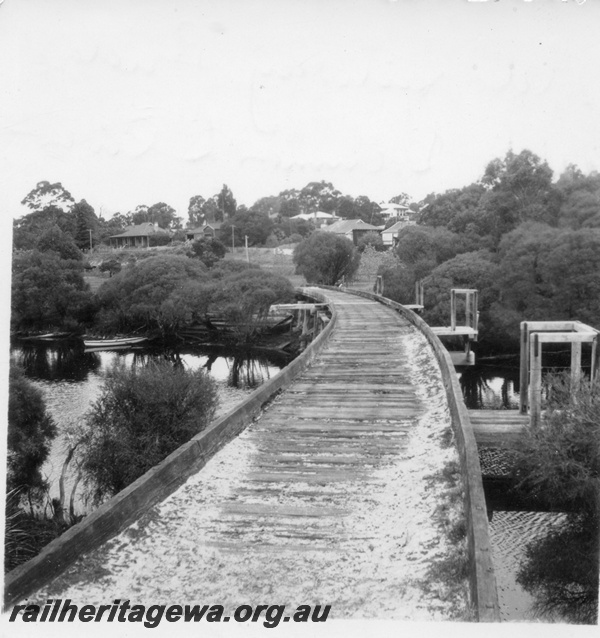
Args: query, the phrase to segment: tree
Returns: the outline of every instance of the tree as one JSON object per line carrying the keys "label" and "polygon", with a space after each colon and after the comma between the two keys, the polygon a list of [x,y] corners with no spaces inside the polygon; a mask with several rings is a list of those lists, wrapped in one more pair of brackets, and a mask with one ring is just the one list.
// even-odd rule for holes
{"label": "tree", "polygon": [[271,217],[275,217],[279,215],[281,206],[281,198],[277,196],[259,198],[250,208],[250,212],[259,213]]}
{"label": "tree", "polygon": [[101,395],[86,417],[84,427],[80,427],[76,434],[80,442],[79,457],[89,485],[93,488],[94,501],[99,502],[106,497],[117,493],[160,462],[176,449],[208,426],[214,416],[217,403],[216,385],[203,369],[191,371],[167,361],[157,361],[140,368],[128,369],[124,363],[117,363],[109,370]]}
{"label": "tree", "polygon": [[59,227],[55,225],[42,233],[37,242],[36,247],[38,251],[43,252],[51,251],[55,253],[63,260],[82,260],[83,256],[70,235],[62,232]]}
{"label": "tree", "polygon": [[336,285],[343,279],[349,280],[358,269],[360,257],[352,242],[346,238],[333,233],[323,232],[316,232],[296,246],[293,257],[297,273],[303,275],[309,283],[314,283],[328,285]]}
{"label": "tree", "polygon": [[79,330],[82,324],[90,320],[92,309],[92,298],[88,287],[83,278],[83,264],[81,260],[65,260],[53,251],[42,252],[35,250],[17,253],[13,255],[11,314],[11,326],[13,330]]}
{"label": "tree", "polygon": [[222,242],[215,238],[203,238],[193,242],[192,247],[193,255],[199,259],[209,268],[213,266],[224,257],[227,251],[226,247]]}
{"label": "tree", "polygon": [[264,245],[267,239],[273,230],[274,226],[274,222],[266,215],[256,212],[240,210],[240,208],[234,217],[223,224],[220,230],[220,237],[222,242],[228,242],[231,237],[231,230],[232,224],[235,228],[236,244],[243,244],[245,235],[248,237],[248,242],[250,246],[259,246]]}
{"label": "tree", "polygon": [[55,206],[50,206],[33,212],[18,219],[13,221],[13,248],[21,250],[30,250],[36,247],[38,241],[41,235],[56,225],[63,233],[68,233],[72,238],[75,233],[75,228],[74,217],[70,214]]}
{"label": "tree", "polygon": [[490,317],[490,310],[492,306],[498,299],[498,293],[495,284],[497,278],[498,266],[494,261],[494,257],[487,249],[473,252],[462,253],[436,267],[424,281],[425,307],[423,317],[431,325],[448,325],[450,314],[450,289],[455,288],[475,289],[479,291],[479,340],[484,345],[497,343],[495,327]]}
{"label": "tree", "polygon": [[109,272],[109,277],[111,277],[115,274],[119,273],[122,269],[121,263],[115,259],[110,259],[110,260],[102,262],[99,267],[100,272]]}
{"label": "tree", "polygon": [[132,224],[151,223],[156,224],[161,228],[166,230],[180,228],[181,226],[181,218],[177,217],[175,209],[163,202],[159,202],[149,207],[142,205],[138,206],[131,215]]}
{"label": "tree", "polygon": [[286,303],[294,300],[294,290],[289,280],[282,276],[256,269],[250,269],[246,268],[240,272],[226,276],[220,280],[211,297],[210,311],[232,323],[239,341],[251,341],[265,325],[270,307],[276,303]]}
{"label": "tree", "polygon": [[386,246],[384,245],[383,240],[380,233],[374,231],[366,233],[362,236],[358,242],[357,248],[359,253],[363,253],[367,246],[371,246],[377,251],[381,252],[386,250]]}
{"label": "tree", "polygon": [[555,224],[560,202],[556,195],[557,192],[552,183],[552,172],[547,163],[529,150],[524,150],[517,155],[513,151],[509,151],[503,160],[497,158],[488,164],[481,181],[488,191],[482,203],[487,216],[495,219],[493,233],[497,240],[505,233],[524,221],[537,221]]}
{"label": "tree", "polygon": [[209,291],[204,285],[206,278],[206,267],[200,261],[177,255],[161,255],[147,258],[124,270],[103,283],[97,292],[100,307],[96,323],[99,329],[106,332],[140,330],[158,330],[163,338],[171,338],[176,334],[180,327],[189,323],[196,317],[202,317],[206,311],[209,299]]}
{"label": "tree", "polygon": [[94,210],[85,200],[81,200],[72,207],[71,213],[74,217],[75,232],[74,239],[76,244],[79,249],[89,249],[92,245],[97,236],[99,228],[99,222]]}
{"label": "tree", "polygon": [[524,223],[503,237],[499,247],[499,266],[496,285],[500,295],[499,302],[491,309],[495,325],[499,328],[504,325],[504,330],[518,336],[518,323],[524,320],[579,320],[596,326],[600,310],[600,229],[593,228],[577,230],[557,229],[544,224]]}
{"label": "tree", "polygon": [[47,413],[42,394],[24,375],[21,369],[11,364],[9,378],[8,439],[8,458],[7,491],[17,490],[20,495],[28,495],[30,499],[38,500],[47,488],[47,484],[41,473],[41,468],[50,453],[51,442],[56,435],[56,427],[52,419]]}
{"label": "tree", "polygon": [[216,198],[217,207],[221,217],[220,218],[221,221],[229,218],[234,218],[237,208],[237,204],[232,192],[225,183]]}
{"label": "tree", "polygon": [[69,191],[64,188],[60,182],[52,183],[45,181],[41,181],[26,195],[21,204],[25,205],[34,211],[39,211],[51,206],[60,209],[64,212],[69,212],[75,201]]}
{"label": "tree", "polygon": [[205,198],[199,195],[197,195],[190,198],[188,208],[188,218],[190,227],[196,227],[202,224],[204,220],[204,214],[203,207],[206,202]]}

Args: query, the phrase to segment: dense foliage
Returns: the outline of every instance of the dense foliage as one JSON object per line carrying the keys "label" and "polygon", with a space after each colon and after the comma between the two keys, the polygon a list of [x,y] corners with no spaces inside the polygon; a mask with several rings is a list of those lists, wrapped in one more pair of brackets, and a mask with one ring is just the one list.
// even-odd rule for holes
{"label": "dense foliage", "polygon": [[167,361],[153,362],[142,368],[129,368],[117,362],[109,371],[100,398],[94,404],[78,434],[81,442],[78,449],[83,470],[97,502],[120,491],[206,427],[213,418],[217,403],[216,385],[204,370],[191,371]]}
{"label": "dense foliage", "polygon": [[250,341],[263,328],[266,323],[270,306],[276,303],[288,303],[294,300],[294,289],[290,282],[284,277],[257,269],[245,269],[238,273],[228,275],[213,286],[210,301],[210,308],[211,312],[231,323],[239,341]]}
{"label": "dense foliage", "polygon": [[554,184],[548,164],[526,149],[518,154],[511,151],[504,158],[490,161],[479,183],[425,198],[419,218],[420,225],[405,228],[400,232],[396,252],[400,263],[398,267],[382,269],[386,294],[403,303],[414,302],[414,282],[424,280],[425,290],[426,320],[447,324],[449,287],[477,288],[480,292],[481,331],[480,350],[515,350],[518,346],[519,323],[524,320],[579,320],[597,326],[600,306],[600,175],[593,173],[587,176],[571,165]]}
{"label": "dense foliage", "polygon": [[295,247],[293,259],[296,267],[296,272],[303,275],[309,283],[329,285],[336,285],[343,279],[350,280],[359,267],[360,258],[358,252],[350,240],[334,233],[322,232],[315,232]]}
{"label": "dense foliage", "polygon": [[206,267],[198,260],[176,255],[150,256],[123,270],[105,282],[98,290],[99,311],[97,316],[96,325],[105,332],[115,332],[141,330],[157,330],[164,338],[173,335],[181,326],[190,322],[197,316],[204,314],[207,310],[208,292],[203,284],[206,278]]}
{"label": "dense foliage", "polygon": [[13,253],[12,297],[11,302],[11,326],[16,330],[53,330],[57,329],[76,330],[92,318],[93,311],[91,295],[83,278],[83,265],[80,259],[61,259],[60,255],[52,250],[45,252],[33,250]]}
{"label": "dense foliage", "polygon": [[11,365],[9,377],[8,436],[8,460],[7,491],[15,490],[21,495],[26,495],[35,500],[40,498],[47,484],[41,474],[41,468],[49,453],[51,441],[56,436],[56,429],[52,418],[48,415],[41,391],[28,381],[18,367]]}

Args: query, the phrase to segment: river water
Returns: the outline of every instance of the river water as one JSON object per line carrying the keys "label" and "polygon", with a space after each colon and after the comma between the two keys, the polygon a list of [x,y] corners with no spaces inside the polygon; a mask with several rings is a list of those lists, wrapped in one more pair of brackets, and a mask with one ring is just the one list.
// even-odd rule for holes
{"label": "river water", "polygon": [[[58,433],[52,444],[50,455],[41,472],[48,480],[50,498],[57,498],[59,494],[59,480],[70,443],[64,429],[70,424],[82,420],[94,401],[99,398],[107,371],[118,359],[128,366],[141,366],[152,358],[167,358],[190,369],[204,368],[216,382],[219,401],[216,417],[227,413],[242,401],[255,389],[278,372],[289,360],[289,356],[275,352],[264,352],[218,348],[197,348],[168,352],[143,348],[123,350],[85,352],[82,347],[72,347],[66,344],[43,346],[15,346],[11,348],[11,358],[23,367],[26,375],[43,394],[47,408],[57,425]],[[76,490],[75,513],[87,513],[91,510],[79,485]],[[73,473],[67,473],[65,482],[67,497],[71,494],[75,477]]]}

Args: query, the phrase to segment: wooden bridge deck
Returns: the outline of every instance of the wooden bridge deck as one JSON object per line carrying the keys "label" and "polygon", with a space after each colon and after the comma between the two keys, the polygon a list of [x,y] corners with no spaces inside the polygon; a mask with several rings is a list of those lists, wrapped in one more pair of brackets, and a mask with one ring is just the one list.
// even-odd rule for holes
{"label": "wooden bridge deck", "polygon": [[[247,430],[208,463],[200,473],[133,527],[78,562],[36,596],[84,599],[87,604],[120,598],[138,602],[179,601],[246,604],[266,601],[333,604],[336,617],[378,616],[413,619],[436,618],[445,604],[450,615],[457,600],[434,603],[437,611],[426,610],[420,599],[436,593],[416,593],[410,583],[424,574],[433,556],[444,550],[434,518],[437,502],[430,475],[441,469],[439,459],[426,447],[438,445],[434,436],[427,436],[417,449],[411,447],[409,434],[436,399],[419,400],[419,385],[407,350],[419,332],[395,311],[375,302],[337,292],[327,292],[337,305],[338,321],[330,342],[314,362]],[[439,421],[432,421],[440,434],[447,411],[442,405]],[[439,397],[446,397],[440,382]]]}
{"label": "wooden bridge deck", "polygon": [[529,422],[529,416],[521,414],[518,410],[469,410],[469,414],[474,433],[478,446],[496,448],[509,448],[514,446],[522,436],[526,426]]}

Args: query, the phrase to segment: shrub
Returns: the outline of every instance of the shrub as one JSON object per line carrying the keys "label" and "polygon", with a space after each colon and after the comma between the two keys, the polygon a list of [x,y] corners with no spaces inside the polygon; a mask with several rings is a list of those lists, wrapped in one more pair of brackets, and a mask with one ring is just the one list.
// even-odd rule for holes
{"label": "shrub", "polygon": [[193,256],[201,260],[209,268],[213,266],[224,257],[227,251],[226,247],[222,242],[215,238],[203,238],[193,242],[192,246]]}
{"label": "shrub", "polygon": [[558,508],[562,506],[575,507],[597,518],[600,499],[600,438],[597,433],[600,420],[600,380],[596,380],[592,386],[583,380],[576,391],[571,391],[569,375],[560,374],[547,377],[548,395],[544,417],[539,427],[527,429],[525,440],[516,457],[514,474],[520,489]]}
{"label": "shrub", "polygon": [[41,474],[41,467],[49,455],[51,442],[56,435],[56,428],[52,419],[47,413],[42,393],[28,380],[18,366],[11,366],[9,377],[8,438],[8,460],[7,489],[17,491],[22,495],[27,495],[31,498],[39,499],[45,491],[47,485]]}
{"label": "shrub", "polygon": [[207,427],[214,415],[217,403],[216,385],[204,370],[190,371],[166,361],[148,363],[146,367],[129,369],[119,362],[110,369],[100,397],[86,416],[85,424],[76,432],[80,440],[79,455],[87,483],[92,487],[94,501],[98,502],[122,490],[184,443]]}
{"label": "shrub", "polygon": [[293,287],[287,278],[258,269],[248,268],[240,272],[226,276],[220,280],[211,297],[210,311],[232,323],[238,340],[245,341],[250,341],[265,324],[271,304],[289,302],[294,299],[294,291]]}
{"label": "shrub", "polygon": [[386,247],[383,242],[381,235],[376,231],[366,233],[359,239],[357,247],[359,253],[363,253],[367,246],[372,246],[376,251],[381,252],[385,251]]}
{"label": "shrub", "polygon": [[358,268],[360,260],[359,254],[350,240],[344,237],[328,232],[315,232],[295,248],[293,259],[296,266],[296,273],[304,276],[308,283],[313,283],[327,285],[336,285],[343,279],[350,280]]}

